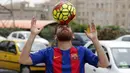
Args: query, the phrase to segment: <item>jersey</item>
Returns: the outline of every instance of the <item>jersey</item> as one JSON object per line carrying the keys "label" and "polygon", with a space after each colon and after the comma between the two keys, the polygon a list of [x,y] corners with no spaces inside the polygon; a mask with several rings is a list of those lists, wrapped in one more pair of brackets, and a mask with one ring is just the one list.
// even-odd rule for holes
{"label": "jersey", "polygon": [[77,46],[79,47],[71,47],[70,49],[66,50],[62,50],[56,47],[50,47],[46,49],[43,49],[33,54],[30,54],[31,60],[32,58],[33,65],[40,63],[45,63],[46,65],[46,73],[84,73],[85,71],[84,72],[84,67],[85,63],[89,63],[89,64],[94,66],[97,67],[98,61],[98,57],[88,49],[82,46]]}

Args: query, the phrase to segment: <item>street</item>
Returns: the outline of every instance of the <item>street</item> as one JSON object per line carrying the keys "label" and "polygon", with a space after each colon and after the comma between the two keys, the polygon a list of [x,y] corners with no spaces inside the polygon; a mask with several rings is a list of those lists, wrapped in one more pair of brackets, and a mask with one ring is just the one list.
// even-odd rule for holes
{"label": "street", "polygon": [[16,71],[12,71],[8,70],[0,69],[0,73],[18,73]]}

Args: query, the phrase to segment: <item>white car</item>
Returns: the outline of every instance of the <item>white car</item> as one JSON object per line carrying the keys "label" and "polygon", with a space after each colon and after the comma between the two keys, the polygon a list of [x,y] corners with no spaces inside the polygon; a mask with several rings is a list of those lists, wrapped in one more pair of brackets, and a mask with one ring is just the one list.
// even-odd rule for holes
{"label": "white car", "polygon": [[[85,64],[85,73],[130,73],[130,42],[116,41],[107,41],[103,40],[105,41],[99,41],[106,53],[108,59],[110,63],[110,66],[107,68],[99,68],[101,67],[96,68],[88,64]],[[93,44],[90,40],[88,43],[84,45],[86,47],[90,49],[97,55],[97,52],[96,54],[95,49]]]}
{"label": "white car", "polygon": [[115,40],[118,41],[129,41],[130,43],[130,35],[124,35],[119,37]]}
{"label": "white car", "polygon": [[[31,31],[17,31],[13,32],[10,34],[9,35],[7,38],[9,40],[27,40],[29,38],[30,32]],[[37,35],[34,41],[40,42],[46,45],[49,45],[49,41],[43,38],[42,38],[38,35]]]}
{"label": "white car", "polygon": [[6,38],[2,36],[0,36],[0,40],[6,40]]}

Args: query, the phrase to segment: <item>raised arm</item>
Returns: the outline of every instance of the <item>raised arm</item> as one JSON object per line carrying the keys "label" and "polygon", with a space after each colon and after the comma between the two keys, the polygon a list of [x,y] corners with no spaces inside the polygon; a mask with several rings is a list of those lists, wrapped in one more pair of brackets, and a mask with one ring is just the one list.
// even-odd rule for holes
{"label": "raised arm", "polygon": [[30,28],[31,32],[30,37],[28,39],[23,49],[19,59],[19,63],[26,65],[32,65],[32,61],[29,55],[30,55],[31,48],[35,38],[38,33],[39,35],[39,33],[43,28],[44,26],[40,28],[37,28],[36,25],[36,20],[34,17],[31,22],[31,30]]}
{"label": "raised arm", "polygon": [[97,31],[95,26],[92,22],[91,27],[89,24],[88,29],[89,30],[85,31],[85,32],[87,36],[91,39],[94,45],[94,46],[96,49],[98,56],[99,61],[98,64],[99,67],[104,67],[102,68],[107,67],[108,67],[109,63],[109,62],[105,53],[105,52],[101,46],[97,37]]}

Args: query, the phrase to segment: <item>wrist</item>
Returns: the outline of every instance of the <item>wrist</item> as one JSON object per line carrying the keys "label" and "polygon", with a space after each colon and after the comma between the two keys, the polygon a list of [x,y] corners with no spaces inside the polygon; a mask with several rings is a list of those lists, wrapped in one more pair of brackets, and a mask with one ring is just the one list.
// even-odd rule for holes
{"label": "wrist", "polygon": [[98,39],[99,38],[95,37],[91,39],[93,42],[96,41],[98,41]]}
{"label": "wrist", "polygon": [[30,36],[30,37],[34,37],[35,39],[36,35],[36,34],[31,33]]}

